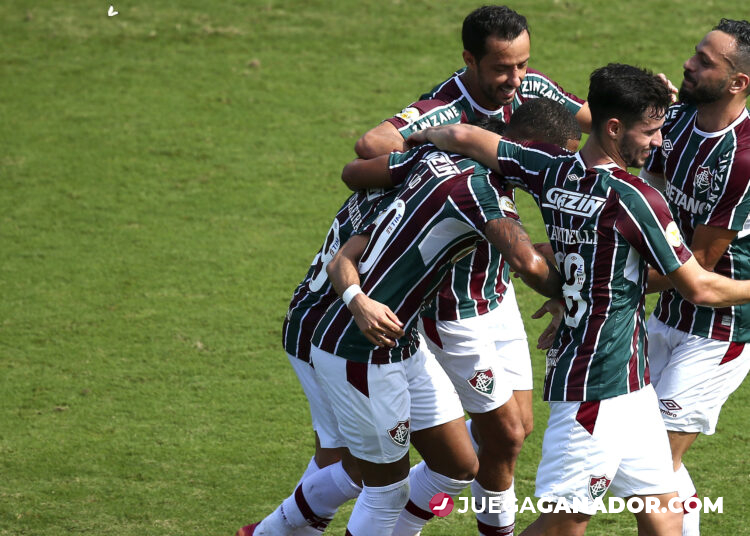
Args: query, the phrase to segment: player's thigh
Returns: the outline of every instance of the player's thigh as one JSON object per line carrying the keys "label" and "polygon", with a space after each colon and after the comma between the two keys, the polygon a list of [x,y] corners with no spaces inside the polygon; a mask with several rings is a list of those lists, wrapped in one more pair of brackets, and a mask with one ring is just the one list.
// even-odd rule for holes
{"label": "player's thigh", "polygon": [[390,464],[402,459],[408,453],[410,430],[410,400],[408,381],[404,362],[375,365],[350,361],[313,347],[311,355],[318,378],[328,397],[336,419],[339,431],[352,455],[359,459],[378,464]]}
{"label": "player's thigh", "polygon": [[337,449],[345,446],[346,444],[338,429],[338,424],[326,392],[319,383],[314,369],[310,364],[291,355],[287,354],[289,360],[308,400],[313,428],[316,433],[321,449]]}

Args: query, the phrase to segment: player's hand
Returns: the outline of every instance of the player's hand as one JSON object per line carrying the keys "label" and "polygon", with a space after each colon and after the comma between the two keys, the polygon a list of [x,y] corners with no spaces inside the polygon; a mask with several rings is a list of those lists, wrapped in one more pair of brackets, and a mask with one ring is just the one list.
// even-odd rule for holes
{"label": "player's hand", "polygon": [[565,310],[561,301],[557,299],[550,299],[543,304],[541,308],[534,313],[530,318],[537,319],[541,318],[549,312],[552,316],[550,323],[540,336],[537,345],[537,349],[546,350],[550,348],[554,341],[556,333],[561,323]]}
{"label": "player's hand", "polygon": [[363,293],[355,295],[349,304],[349,308],[358,327],[368,340],[378,347],[396,347],[396,340],[404,336],[403,324],[388,306],[371,299]]}
{"label": "player's hand", "polygon": [[426,130],[420,130],[410,135],[405,141],[406,145],[411,148],[421,145],[428,142]]}
{"label": "player's hand", "polygon": [[667,77],[664,73],[658,73],[657,76],[668,89],[670,93],[671,102],[673,103],[677,102],[678,98],[678,89]]}

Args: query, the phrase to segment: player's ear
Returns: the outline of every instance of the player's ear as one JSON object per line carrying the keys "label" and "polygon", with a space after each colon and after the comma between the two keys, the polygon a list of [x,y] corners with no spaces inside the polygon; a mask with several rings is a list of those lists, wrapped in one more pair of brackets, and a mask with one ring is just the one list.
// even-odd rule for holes
{"label": "player's ear", "polygon": [[750,91],[750,75],[740,72],[736,72],[730,79],[729,91],[733,94],[743,94],[747,95]]}
{"label": "player's ear", "polygon": [[467,67],[471,67],[473,69],[477,68],[476,67],[476,62],[474,57],[472,53],[465,49],[463,52],[463,59]]}
{"label": "player's ear", "polygon": [[611,118],[607,120],[605,127],[605,131],[606,135],[612,139],[617,139],[623,130],[623,126],[620,120],[616,118]]}

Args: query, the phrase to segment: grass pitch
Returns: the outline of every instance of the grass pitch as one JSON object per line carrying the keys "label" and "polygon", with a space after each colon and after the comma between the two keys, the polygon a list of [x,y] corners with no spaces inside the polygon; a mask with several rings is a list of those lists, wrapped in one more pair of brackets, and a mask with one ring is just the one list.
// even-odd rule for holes
{"label": "grass pitch", "polygon": [[[280,326],[292,291],[305,272],[337,207],[348,194],[338,178],[358,135],[400,109],[461,65],[460,24],[475,2],[380,1],[113,1],[117,16],[107,17],[108,3],[5,0],[0,6],[0,501],[0,535],[116,534],[120,536],[233,534],[238,526],[267,515],[291,490],[313,451],[306,402],[280,347]],[[680,80],[682,63],[719,17],[747,18],[747,3],[737,0],[629,2],[534,0],[510,5],[528,16],[532,31],[532,66],[550,75],[569,90],[585,96],[589,71],[610,61],[640,64]],[[716,436],[700,438],[686,459],[701,496],[724,497],[724,513],[703,516],[704,534],[749,534],[742,511],[750,498],[746,415],[750,394],[747,383],[728,401]],[[517,495],[531,496],[547,409],[536,397],[537,428],[518,461]],[[588,534],[636,534],[631,515],[595,516]],[[473,517],[456,515],[429,524],[424,535],[475,534]],[[528,197],[520,202],[523,217],[536,239],[544,235]],[[541,300],[518,284],[520,308],[527,317]],[[350,505],[344,507],[329,532],[342,534]],[[539,386],[545,358],[533,353]],[[529,338],[534,340],[542,326],[529,322]],[[517,526],[524,528],[535,516],[521,514]]]}

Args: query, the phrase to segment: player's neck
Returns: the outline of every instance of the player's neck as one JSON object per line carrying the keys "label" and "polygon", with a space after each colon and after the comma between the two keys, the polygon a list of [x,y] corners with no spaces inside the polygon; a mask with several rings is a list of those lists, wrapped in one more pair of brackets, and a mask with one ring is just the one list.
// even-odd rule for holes
{"label": "player's neck", "polygon": [[697,111],[696,126],[702,131],[711,133],[720,131],[728,127],[738,118],[745,108],[746,99],[742,98],[734,98],[727,100],[723,99],[713,103],[697,105]]}
{"label": "player's neck", "polygon": [[496,111],[503,106],[497,106],[493,103],[485,99],[483,94],[479,87],[476,77],[466,69],[459,77],[470,97],[480,106],[486,110]]}
{"label": "player's neck", "polygon": [[579,152],[579,154],[587,169],[597,166],[605,165],[613,163],[624,170],[628,168],[614,145],[610,146],[601,142],[593,131]]}

